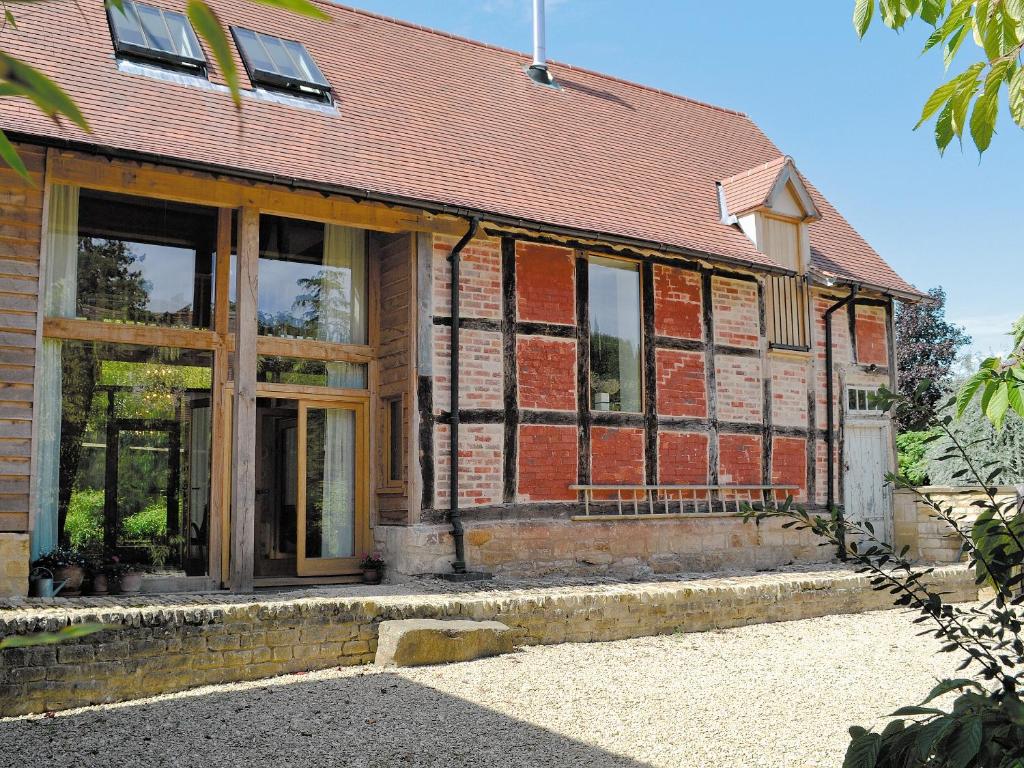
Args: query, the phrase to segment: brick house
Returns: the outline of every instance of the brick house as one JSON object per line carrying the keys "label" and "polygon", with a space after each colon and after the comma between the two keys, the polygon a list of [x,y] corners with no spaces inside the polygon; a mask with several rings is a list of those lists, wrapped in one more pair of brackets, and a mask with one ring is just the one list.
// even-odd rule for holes
{"label": "brick house", "polygon": [[891,428],[867,401],[870,391],[893,380],[892,303],[922,295],[894,272],[744,114],[564,65],[552,64],[553,85],[533,81],[523,55],[325,2],[331,21],[312,21],[242,0],[212,3],[231,35],[244,90],[239,108],[182,14],[183,0],[126,1],[125,13],[53,0],[21,6],[5,49],[45,71],[77,101],[92,131],[52,122],[21,100],[0,100],[0,125],[18,145],[34,183],[0,170],[0,593],[24,593],[29,560],[64,540],[82,548],[115,547],[160,567],[145,580],[150,589],[234,588],[350,578],[363,551],[381,548],[395,578],[456,568],[515,574],[762,567],[830,557],[807,538],[771,525],[743,525],[734,514],[741,500],[793,497],[816,510],[833,503],[887,531],[892,506],[880,478],[893,464]]}

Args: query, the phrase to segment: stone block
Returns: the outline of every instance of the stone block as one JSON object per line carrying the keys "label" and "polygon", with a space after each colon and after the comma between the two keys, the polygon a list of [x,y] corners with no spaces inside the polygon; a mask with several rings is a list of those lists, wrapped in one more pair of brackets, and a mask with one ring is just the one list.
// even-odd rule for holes
{"label": "stone block", "polygon": [[432,619],[405,619],[380,622],[375,663],[380,666],[414,666],[464,661],[511,652],[513,648],[513,634],[509,627],[497,621],[442,620]]}

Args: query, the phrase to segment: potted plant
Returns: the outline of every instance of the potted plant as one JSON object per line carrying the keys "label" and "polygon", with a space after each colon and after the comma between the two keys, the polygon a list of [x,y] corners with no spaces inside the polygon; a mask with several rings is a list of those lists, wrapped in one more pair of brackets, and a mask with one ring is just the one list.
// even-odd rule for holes
{"label": "potted plant", "polygon": [[379,552],[363,553],[360,565],[362,572],[362,579],[365,584],[377,584],[381,583],[385,563]]}
{"label": "potted plant", "polygon": [[52,573],[55,584],[64,584],[62,591],[63,595],[70,596],[76,596],[81,594],[81,589],[86,573],[86,559],[81,553],[74,549],[66,547],[57,547],[42,555],[32,564],[34,568],[45,568]]}
{"label": "potted plant", "polygon": [[87,568],[89,576],[90,594],[95,595],[105,595],[109,593],[109,577],[106,566],[106,560],[102,554],[92,553],[87,558],[88,563]]}

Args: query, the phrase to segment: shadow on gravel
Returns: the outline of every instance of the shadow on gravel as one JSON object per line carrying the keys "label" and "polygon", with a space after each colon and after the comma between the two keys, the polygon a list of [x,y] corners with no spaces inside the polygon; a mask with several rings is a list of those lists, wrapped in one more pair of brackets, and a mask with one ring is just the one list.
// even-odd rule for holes
{"label": "shadow on gravel", "polygon": [[642,768],[645,764],[606,751],[435,690],[393,674],[368,672],[345,678],[267,684],[248,689],[216,692],[38,719],[0,722],[0,763],[27,768],[71,764],[81,768],[152,766],[183,768],[285,766],[298,768],[354,766],[376,768],[391,766],[485,766],[489,768],[543,766],[584,766],[588,768]]}

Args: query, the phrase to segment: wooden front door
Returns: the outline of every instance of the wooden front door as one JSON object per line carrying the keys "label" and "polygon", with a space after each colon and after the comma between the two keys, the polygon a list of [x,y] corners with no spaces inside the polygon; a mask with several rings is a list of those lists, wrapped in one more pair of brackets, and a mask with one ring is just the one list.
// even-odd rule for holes
{"label": "wooden front door", "polygon": [[878,540],[889,543],[892,539],[892,501],[891,486],[885,479],[885,474],[891,470],[891,453],[888,422],[883,419],[859,419],[846,421],[844,433],[844,489],[845,513],[848,520],[859,524],[870,523]]}

